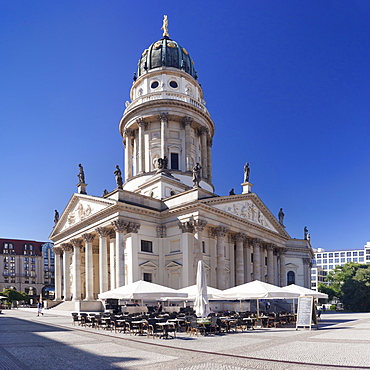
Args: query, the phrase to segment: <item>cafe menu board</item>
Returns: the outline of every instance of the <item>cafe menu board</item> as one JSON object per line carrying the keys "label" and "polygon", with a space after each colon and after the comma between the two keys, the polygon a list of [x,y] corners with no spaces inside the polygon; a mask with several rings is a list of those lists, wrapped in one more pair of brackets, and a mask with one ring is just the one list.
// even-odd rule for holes
{"label": "cafe menu board", "polygon": [[309,327],[311,330],[312,317],[314,305],[313,299],[312,295],[307,297],[302,297],[298,298],[298,307],[297,316],[296,329],[298,329],[298,327]]}

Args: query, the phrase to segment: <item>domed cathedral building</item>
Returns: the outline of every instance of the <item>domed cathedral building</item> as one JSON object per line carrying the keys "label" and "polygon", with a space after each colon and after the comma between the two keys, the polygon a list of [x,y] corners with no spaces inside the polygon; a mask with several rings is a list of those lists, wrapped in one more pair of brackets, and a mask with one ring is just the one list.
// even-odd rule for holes
{"label": "domed cathedral building", "polygon": [[128,102],[119,126],[124,145],[124,175],[118,165],[115,172],[117,188],[99,197],[87,194],[83,168],[80,164],[78,192],[73,195],[61,216],[57,217],[50,238],[54,243],[55,261],[55,300],[74,300],[91,309],[99,293],[142,279],[174,288],[181,288],[195,283],[197,262],[202,259],[206,266],[208,285],[223,289],[257,279],[282,286],[292,282],[310,288],[310,269],[313,252],[308,239],[291,239],[284,227],[282,213],[278,221],[254,192],[249,181],[249,165],[244,166],[243,193],[224,196],[215,195],[212,180],[212,142],[215,131],[215,125],[205,105],[202,88],[198,82],[193,60],[186,49],[170,38],[165,16],[163,37],[146,48],[140,58]]}

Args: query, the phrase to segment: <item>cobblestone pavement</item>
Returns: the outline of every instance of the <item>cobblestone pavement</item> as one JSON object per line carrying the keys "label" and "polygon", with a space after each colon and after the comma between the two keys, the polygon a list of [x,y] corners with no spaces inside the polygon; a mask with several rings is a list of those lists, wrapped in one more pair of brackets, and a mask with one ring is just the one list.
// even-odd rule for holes
{"label": "cobblestone pavement", "polygon": [[50,311],[44,311],[44,316],[36,317],[36,310],[21,309],[17,310],[5,310],[0,316],[0,370],[47,369],[135,369],[222,370],[257,369],[370,369],[370,313],[327,313],[323,315],[319,330],[284,328],[259,329],[252,331],[206,336],[190,336],[184,333],[179,333],[176,339],[154,339],[143,336],[131,336],[126,334],[73,326],[70,314]]}

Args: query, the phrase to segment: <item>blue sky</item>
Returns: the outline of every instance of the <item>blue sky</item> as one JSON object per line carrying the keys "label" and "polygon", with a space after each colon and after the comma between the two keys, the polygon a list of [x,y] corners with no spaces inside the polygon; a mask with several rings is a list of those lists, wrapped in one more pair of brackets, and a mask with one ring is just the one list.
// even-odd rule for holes
{"label": "blue sky", "polygon": [[281,206],[284,210],[286,230],[294,238],[302,238],[304,225],[308,227],[313,248],[335,249],[360,248],[370,239],[370,147],[369,143],[370,91],[370,1],[331,0],[187,1],[145,1],[135,2],[118,0],[40,1],[0,1],[0,46],[3,54],[0,60],[0,118],[1,122],[0,163],[0,237],[47,241],[53,225],[54,209],[63,210],[76,188],[79,162],[84,165],[88,194],[101,195],[104,189],[113,190],[115,183],[113,172],[117,163],[123,168],[123,148],[118,126],[141,52],[160,37],[163,14],[168,14],[170,36],[188,50],[193,59],[216,130],[213,145],[213,177],[217,195],[227,195],[232,187],[240,194],[244,162],[250,162],[253,189],[276,216]]}

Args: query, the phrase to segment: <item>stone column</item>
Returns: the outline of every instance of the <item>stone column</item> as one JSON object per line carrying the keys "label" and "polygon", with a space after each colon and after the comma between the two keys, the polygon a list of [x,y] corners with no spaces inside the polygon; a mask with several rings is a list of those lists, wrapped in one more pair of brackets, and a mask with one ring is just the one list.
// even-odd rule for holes
{"label": "stone column", "polygon": [[133,155],[132,148],[132,139],[133,131],[130,129],[126,129],[124,133],[125,133],[125,139],[126,137],[125,144],[125,179],[126,181],[132,177],[132,159]]}
{"label": "stone column", "polygon": [[125,248],[126,254],[125,254],[127,270],[126,268],[126,281],[128,284],[136,281],[142,278],[140,274],[139,267],[138,252],[140,251],[140,247],[138,238],[137,234],[140,227],[140,223],[131,222],[127,222],[125,230],[126,235],[125,236]]}
{"label": "stone column", "polygon": [[261,278],[260,280],[264,282],[266,282],[266,278],[265,261],[265,256],[266,244],[262,242],[260,245],[260,262],[261,270],[260,272]]}
{"label": "stone column", "polygon": [[165,225],[160,225],[156,227],[156,232],[158,247],[158,269],[157,280],[160,285],[164,285],[166,280],[165,277],[165,266],[166,262],[165,257],[168,245],[167,234],[167,229]]}
{"label": "stone column", "polygon": [[274,268],[273,253],[274,247],[272,244],[268,244],[267,247],[267,282],[271,284],[274,284]]}
{"label": "stone column", "polygon": [[120,219],[112,222],[112,225],[116,234],[116,254],[115,252],[116,260],[116,288],[125,285],[125,264],[124,247],[125,249],[124,233],[126,229],[126,225],[127,223]]}
{"label": "stone column", "polygon": [[73,272],[72,293],[73,301],[77,301],[81,300],[81,253],[82,243],[81,239],[71,239],[71,243],[73,247]]}
{"label": "stone column", "polygon": [[234,235],[234,239],[236,244],[235,263],[235,283],[236,285],[240,285],[244,283],[245,282],[244,269],[244,249],[243,244],[246,237],[246,235],[242,233],[238,233]]}
{"label": "stone column", "polygon": [[209,138],[207,144],[207,148],[208,152],[207,156],[208,160],[208,178],[209,182],[212,182],[212,155],[211,151],[212,145],[212,140],[213,139]]}
{"label": "stone column", "polygon": [[202,173],[202,177],[204,178],[208,178],[208,159],[207,140],[208,130],[206,127],[202,127],[200,131],[201,133],[201,153]]}
{"label": "stone column", "polygon": [[191,126],[192,118],[190,117],[184,117],[182,121],[182,123],[185,129],[185,171],[192,171],[191,160]]}
{"label": "stone column", "polygon": [[181,248],[183,260],[182,279],[182,283],[183,287],[195,284],[195,276],[193,267],[194,259],[193,246],[194,248],[194,239],[191,234],[194,230],[193,221],[186,221],[184,222],[179,222],[179,225],[178,225],[182,232],[181,239]]}
{"label": "stone column", "polygon": [[62,296],[62,279],[61,260],[61,256],[64,250],[60,247],[54,247],[53,250],[55,257],[55,301],[60,301]]}
{"label": "stone column", "polygon": [[102,227],[99,227],[95,229],[99,236],[99,292],[102,293],[108,291],[108,255],[107,238],[110,233],[110,229]]}
{"label": "stone column", "polygon": [[144,131],[146,124],[146,123],[143,118],[140,118],[136,121],[139,127],[139,135],[138,133],[139,146],[138,151],[139,149],[138,157],[139,155],[138,162],[138,173],[142,173],[145,172],[145,146],[144,135]]}
{"label": "stone column", "polygon": [[312,263],[310,258],[302,258],[303,263],[304,275],[304,287],[311,289],[311,274],[310,270],[312,266]]}
{"label": "stone column", "polygon": [[226,288],[226,271],[225,248],[225,237],[228,230],[225,226],[220,226],[215,228],[214,227],[214,231],[217,239],[216,245],[217,253],[217,288],[222,290]]}
{"label": "stone column", "polygon": [[251,276],[252,271],[251,270],[251,240],[250,238],[246,238],[244,253],[245,257],[245,265],[244,269],[245,273],[245,283],[250,282],[252,281]]}
{"label": "stone column", "polygon": [[168,157],[168,152],[167,148],[168,144],[168,113],[162,112],[159,117],[160,118],[161,130],[161,158]]}
{"label": "stone column", "polygon": [[282,247],[279,253],[280,255],[280,286],[286,286],[287,282],[286,275],[286,249]]}
{"label": "stone column", "polygon": [[64,286],[63,292],[65,302],[66,301],[70,301],[71,299],[71,294],[70,273],[70,254],[72,250],[72,245],[68,243],[64,243],[60,246],[62,246],[64,252],[63,259],[63,275],[64,281],[63,288]]}
{"label": "stone column", "polygon": [[115,259],[115,248],[116,238],[116,234],[113,229],[111,229],[109,235],[110,240],[109,238],[110,264],[110,287],[109,289],[111,290],[116,288],[116,278]]}
{"label": "stone column", "polygon": [[195,220],[193,224],[194,228],[194,271],[197,271],[198,262],[199,260],[203,260],[202,241],[202,232],[204,228],[207,224],[207,221],[198,219],[196,220]]}
{"label": "stone column", "polygon": [[93,267],[93,256],[92,243],[94,239],[95,235],[93,234],[86,233],[82,235],[82,237],[85,243],[85,274],[86,288],[85,299],[86,301],[90,301],[94,299],[94,290]]}
{"label": "stone column", "polygon": [[261,280],[261,263],[260,250],[261,240],[259,239],[253,239],[253,279],[256,280]]}

